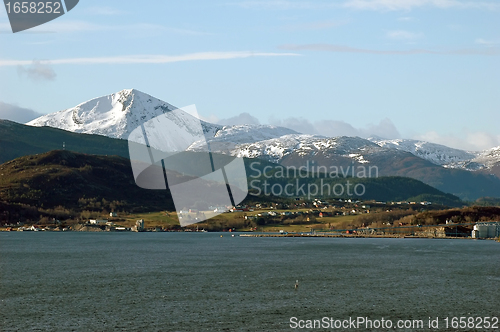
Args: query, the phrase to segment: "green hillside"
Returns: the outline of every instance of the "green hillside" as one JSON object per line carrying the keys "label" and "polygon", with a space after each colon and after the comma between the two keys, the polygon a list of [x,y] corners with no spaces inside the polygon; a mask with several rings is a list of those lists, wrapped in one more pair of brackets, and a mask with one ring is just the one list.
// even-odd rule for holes
{"label": "green hillside", "polygon": [[[249,176],[249,187],[252,193],[268,193],[272,196],[280,193],[282,187],[284,192],[279,196],[283,197],[288,196],[284,189],[288,185],[288,193],[293,193],[290,197],[335,198],[363,200],[392,201],[425,201],[448,206],[462,206],[463,204],[459,197],[445,193],[418,180],[406,177],[394,176],[386,176],[366,178],[346,177],[332,178],[325,173],[318,177],[318,173],[308,174],[302,173],[302,177],[282,176],[289,175],[286,171],[282,171],[280,166],[263,162],[258,164],[260,171],[256,170],[255,164],[246,171]],[[264,173],[266,166],[268,171]]]}
{"label": "green hillside", "polygon": [[118,156],[102,156],[90,155],[58,150],[36,155],[22,157],[0,165],[0,201],[10,204],[20,204],[45,209],[53,209],[59,206],[76,211],[89,210],[104,210],[149,211],[172,210],[174,206],[168,190],[148,190],[138,187],[134,181],[129,160]]}
{"label": "green hillside", "polygon": [[64,142],[67,150],[83,153],[102,155],[117,155],[128,158],[128,144],[126,140],[114,139],[103,136],[74,133],[50,127],[33,127],[6,120],[0,120],[0,164],[19,157],[62,149]]}

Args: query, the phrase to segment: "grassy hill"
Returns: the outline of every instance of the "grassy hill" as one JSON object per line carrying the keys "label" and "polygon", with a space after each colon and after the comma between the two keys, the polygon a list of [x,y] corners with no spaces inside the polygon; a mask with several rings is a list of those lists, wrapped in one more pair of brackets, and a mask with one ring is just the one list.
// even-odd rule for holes
{"label": "grassy hill", "polygon": [[44,209],[53,209],[59,207],[75,211],[92,210],[104,210],[149,211],[172,210],[173,204],[168,190],[146,190],[138,187],[134,181],[129,160],[118,156],[97,156],[58,150],[36,155],[22,157],[0,165],[0,200],[8,204],[19,204]]}

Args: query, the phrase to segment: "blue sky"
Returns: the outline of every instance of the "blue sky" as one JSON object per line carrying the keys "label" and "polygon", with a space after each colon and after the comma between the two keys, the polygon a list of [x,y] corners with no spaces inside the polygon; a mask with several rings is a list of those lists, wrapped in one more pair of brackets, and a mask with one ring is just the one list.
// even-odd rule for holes
{"label": "blue sky", "polygon": [[401,0],[273,1],[108,1],[80,0],[78,6],[62,17],[34,29],[12,34],[4,8],[0,9],[0,115],[27,112],[48,113],[72,107],[86,100],[128,88],[135,88],[179,107],[195,103],[201,116],[213,122],[247,122],[284,125],[303,132],[327,135],[347,135],[416,138],[465,149],[484,149],[500,145],[500,0]]}

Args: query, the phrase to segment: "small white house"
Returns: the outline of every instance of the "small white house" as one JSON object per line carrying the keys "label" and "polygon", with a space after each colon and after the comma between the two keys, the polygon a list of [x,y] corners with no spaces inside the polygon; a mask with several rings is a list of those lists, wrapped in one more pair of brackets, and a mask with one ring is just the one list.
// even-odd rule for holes
{"label": "small white house", "polygon": [[110,212],[110,217],[117,217],[118,216],[116,212]]}
{"label": "small white house", "polygon": [[90,224],[97,225],[107,225],[105,224],[109,221],[106,219],[90,219]]}

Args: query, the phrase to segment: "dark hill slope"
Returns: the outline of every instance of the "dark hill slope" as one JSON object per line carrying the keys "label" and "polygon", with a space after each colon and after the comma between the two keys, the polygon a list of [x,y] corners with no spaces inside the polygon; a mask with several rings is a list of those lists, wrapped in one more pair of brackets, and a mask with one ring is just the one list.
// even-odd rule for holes
{"label": "dark hill slope", "polygon": [[42,208],[53,208],[58,206],[78,210],[93,208],[110,208],[114,205],[122,210],[135,211],[149,211],[170,210],[174,208],[170,194],[168,190],[146,190],[138,187],[134,181],[129,159],[116,156],[96,156],[58,150],[42,154],[22,157],[0,165],[0,200],[12,204],[22,204]]}
{"label": "dark hill slope", "polygon": [[84,153],[103,155],[117,155],[128,158],[128,144],[126,140],[114,139],[103,136],[74,133],[50,127],[33,127],[6,120],[0,120],[0,164],[23,156],[47,152],[54,150],[62,149],[64,141],[67,150]]}

